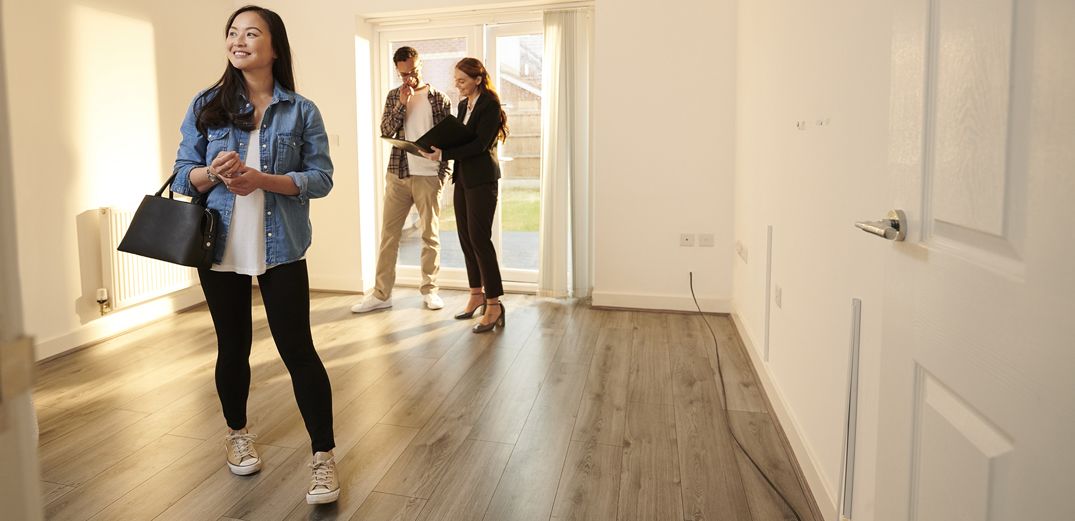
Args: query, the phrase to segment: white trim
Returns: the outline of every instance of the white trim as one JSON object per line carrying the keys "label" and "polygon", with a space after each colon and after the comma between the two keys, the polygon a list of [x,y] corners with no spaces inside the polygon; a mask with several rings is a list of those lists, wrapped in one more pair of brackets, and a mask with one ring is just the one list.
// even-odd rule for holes
{"label": "white trim", "polygon": [[41,341],[36,346],[35,360],[40,361],[62,354],[77,348],[89,345],[144,326],[154,321],[171,315],[179,311],[204,302],[204,297],[200,286],[196,285],[157,299],[117,311],[85,324],[70,332]]}
{"label": "white trim", "polygon": [[[624,293],[601,291],[592,291],[592,306],[603,307],[653,310],[686,311],[697,311],[694,302],[690,296],[663,294]],[[702,297],[697,300],[704,313],[729,313],[732,309],[731,300],[722,298]]]}
{"label": "white trim", "polygon": [[751,339],[748,329],[737,312],[730,313],[740,336],[774,412],[783,430],[810,489],[824,519],[835,519],[837,514],[837,498],[834,490],[831,490],[826,481],[822,478],[817,456],[802,435],[803,429],[788,405],[774,375]]}

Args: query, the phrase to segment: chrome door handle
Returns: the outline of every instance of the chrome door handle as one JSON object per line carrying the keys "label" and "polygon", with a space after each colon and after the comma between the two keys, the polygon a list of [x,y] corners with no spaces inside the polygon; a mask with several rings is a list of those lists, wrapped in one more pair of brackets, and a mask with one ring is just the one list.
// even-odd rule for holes
{"label": "chrome door handle", "polygon": [[906,237],[906,230],[907,226],[905,213],[901,210],[890,210],[884,219],[876,221],[860,221],[855,223],[856,227],[869,233],[894,241],[903,241]]}

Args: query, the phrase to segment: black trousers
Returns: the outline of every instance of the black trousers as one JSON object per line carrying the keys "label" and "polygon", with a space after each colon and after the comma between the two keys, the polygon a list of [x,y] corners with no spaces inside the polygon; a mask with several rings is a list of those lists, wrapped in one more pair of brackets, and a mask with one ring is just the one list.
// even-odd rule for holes
{"label": "black trousers", "polygon": [[498,182],[493,182],[466,189],[461,181],[455,185],[454,196],[454,204],[459,238],[465,261],[470,288],[484,287],[485,298],[495,298],[504,294],[501,276],[492,239],[492,228],[498,193]]}
{"label": "black trousers", "polygon": [[[334,448],[331,388],[327,372],[313,345],[310,323],[309,281],[306,260],[301,260],[271,268],[258,277],[270,330],[282,359],[290,373],[297,402],[315,452],[325,452]],[[226,422],[231,429],[239,430],[247,425],[246,409],[251,377],[249,361],[252,339],[252,277],[229,272],[215,272],[208,269],[199,269],[201,284],[215,327],[218,343],[215,379]]]}

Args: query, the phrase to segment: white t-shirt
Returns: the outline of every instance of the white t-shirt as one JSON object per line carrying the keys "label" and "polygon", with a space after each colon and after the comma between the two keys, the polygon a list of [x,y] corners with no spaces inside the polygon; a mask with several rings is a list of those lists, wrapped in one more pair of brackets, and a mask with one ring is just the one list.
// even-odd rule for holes
{"label": "white t-shirt", "polygon": [[[212,271],[232,272],[244,275],[256,276],[266,273],[265,193],[260,188],[245,196],[236,196],[230,226],[221,263],[211,266]],[[245,163],[247,167],[256,169],[260,167],[259,155],[260,145],[260,130],[254,129],[250,135],[249,145]]]}
{"label": "white t-shirt", "polygon": [[[422,136],[433,127],[433,118],[432,109],[428,95],[429,91],[427,86],[414,94],[408,99],[404,123],[404,134],[408,140],[414,140]],[[413,154],[407,154],[407,160],[410,176],[437,176],[439,171],[439,163]]]}

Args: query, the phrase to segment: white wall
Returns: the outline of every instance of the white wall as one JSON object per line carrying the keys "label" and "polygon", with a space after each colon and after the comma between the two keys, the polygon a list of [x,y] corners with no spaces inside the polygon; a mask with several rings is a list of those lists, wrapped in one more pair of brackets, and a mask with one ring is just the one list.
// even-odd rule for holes
{"label": "white wall", "polygon": [[125,0],[43,0],[34,2],[3,0],[3,31],[13,156],[16,226],[25,332],[37,338],[40,357],[52,355],[198,301],[196,288],[150,311],[127,311],[100,320],[94,292],[101,284],[96,208],[114,205],[135,206],[145,193],[155,191],[170,172],[182,117],[193,94],[216,79],[223,68],[222,33],[228,6],[212,0],[178,3]]}
{"label": "white wall", "polygon": [[[890,0],[833,0],[806,4],[787,0],[755,0],[740,3],[738,35],[737,172],[735,180],[735,236],[747,249],[747,261],[735,258],[734,306],[775,406],[786,414],[783,423],[820,505],[831,520],[839,485],[843,415],[846,397],[851,298],[863,299],[859,435],[854,511],[854,521],[872,520],[876,435],[877,378],[881,312],[881,256],[890,244],[853,228],[855,220],[879,219],[889,210],[886,189],[890,16]],[[782,288],[782,308],[771,302],[769,362],[762,362],[765,334],[766,226],[773,225],[772,284]],[[796,121],[805,121],[805,130],[797,130]]]}
{"label": "white wall", "polygon": [[[733,198],[736,74],[735,67],[736,23],[735,0],[650,2],[641,0],[597,1],[595,13],[594,146],[594,305],[692,310],[687,272],[694,271],[694,287],[704,310],[730,311],[733,238]],[[715,234],[715,248],[679,247],[680,232]]]}

